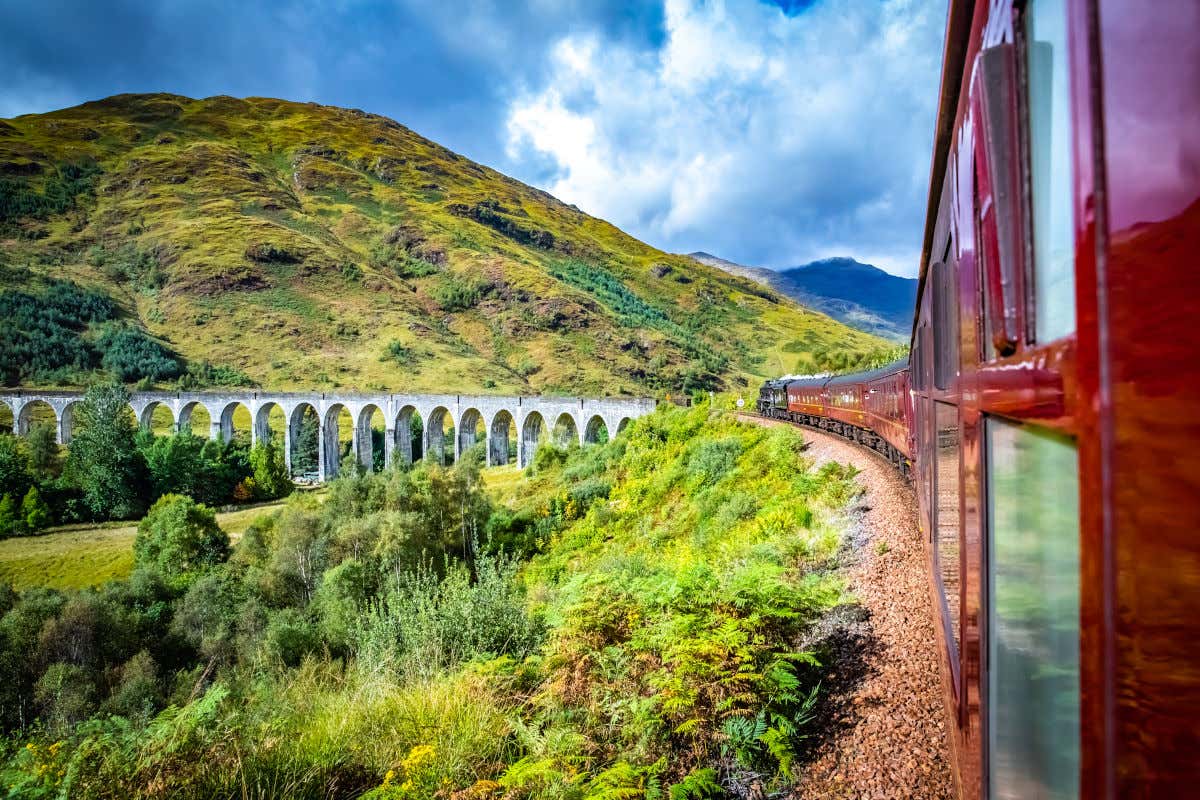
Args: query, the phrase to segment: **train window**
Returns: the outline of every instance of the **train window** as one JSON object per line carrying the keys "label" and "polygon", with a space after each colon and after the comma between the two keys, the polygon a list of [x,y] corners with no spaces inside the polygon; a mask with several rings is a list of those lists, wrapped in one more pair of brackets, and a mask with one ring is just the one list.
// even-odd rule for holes
{"label": "train window", "polygon": [[947,389],[958,370],[959,334],[957,330],[957,310],[955,284],[952,265],[940,260],[934,264],[932,270],[932,303],[935,349],[933,356],[934,385],[939,389]]}
{"label": "train window", "polygon": [[1079,794],[1079,668],[1080,634],[1079,490],[1077,452],[1071,440],[990,417],[985,421],[989,555],[987,648],[989,716],[988,747],[992,798],[1076,798]]}
{"label": "train window", "polygon": [[1072,204],[1072,169],[1066,15],[1065,0],[1032,0],[1024,12],[1027,56],[1031,210],[1032,214],[1034,324],[1036,341],[1049,342],[1075,330],[1074,247]]}
{"label": "train window", "polygon": [[952,640],[955,656],[960,647],[961,559],[959,529],[959,435],[957,406],[935,401],[936,448],[935,507],[935,546],[940,580],[945,604],[948,638]]}

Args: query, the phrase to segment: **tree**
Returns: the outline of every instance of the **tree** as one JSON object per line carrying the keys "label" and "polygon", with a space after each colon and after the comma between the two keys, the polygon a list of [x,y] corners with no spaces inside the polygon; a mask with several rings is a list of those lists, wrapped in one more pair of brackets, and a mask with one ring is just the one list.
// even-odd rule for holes
{"label": "tree", "polygon": [[154,567],[167,579],[178,584],[188,584],[195,575],[226,560],[229,554],[229,537],[218,525],[211,509],[183,495],[168,494],[158,499],[139,524],[134,543],[135,567]]}
{"label": "tree", "polygon": [[306,407],[302,413],[301,421],[295,443],[292,462],[294,474],[300,475],[317,472],[320,440],[319,431],[319,421],[315,412],[310,408]]}
{"label": "tree", "polygon": [[28,455],[22,447],[18,438],[9,434],[0,434],[0,495],[9,494],[15,497],[23,497],[33,482]]}
{"label": "tree", "polygon": [[34,425],[30,428],[25,440],[30,468],[37,477],[45,478],[54,476],[57,472],[59,453],[59,448],[54,427],[50,424],[42,422]]}
{"label": "tree", "polygon": [[41,498],[37,486],[32,486],[26,494],[21,504],[21,514],[27,532],[31,533],[41,530],[50,524],[51,516],[49,507]]}
{"label": "tree", "polygon": [[252,473],[244,444],[236,440],[226,443],[200,438],[185,430],[173,435],[156,437],[148,433],[139,434],[137,438],[139,448],[147,466],[153,498],[169,493],[185,494],[200,503],[219,504],[228,501],[239,483]]}
{"label": "tree", "polygon": [[145,462],[136,445],[135,429],[128,405],[129,394],[123,386],[110,384],[91,386],[76,411],[77,426],[69,449],[68,470],[74,483],[82,490],[85,505],[98,517],[117,519],[131,518],[139,515],[145,507],[145,497],[148,488]]}
{"label": "tree", "polygon": [[16,502],[11,494],[5,493],[0,500],[0,538],[15,536],[24,533],[24,520],[20,517]]}
{"label": "tree", "polygon": [[256,444],[250,453],[249,460],[253,472],[252,476],[257,496],[262,499],[272,499],[289,495],[294,488],[288,471],[282,446],[269,437]]}

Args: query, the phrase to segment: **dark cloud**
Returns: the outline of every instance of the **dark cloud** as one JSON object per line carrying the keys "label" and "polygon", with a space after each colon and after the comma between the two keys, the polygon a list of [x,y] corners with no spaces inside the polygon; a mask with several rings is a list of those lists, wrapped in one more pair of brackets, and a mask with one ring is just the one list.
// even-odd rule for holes
{"label": "dark cloud", "polygon": [[630,46],[652,48],[661,38],[661,11],[655,3],[591,2],[539,3],[524,7],[510,2],[429,3],[318,2],[216,3],[185,0],[162,3],[126,0],[32,3],[25,0],[0,0],[0,117],[44,111],[123,92],[165,91],[199,97],[215,95],[268,96],[362,108],[392,117],[477,159],[495,163],[501,161],[507,98],[525,84],[538,82],[547,51],[558,38],[583,29]]}
{"label": "dark cloud", "polygon": [[675,250],[707,249],[736,260],[779,267],[834,252],[874,260],[889,268],[908,272],[919,240],[945,0],[641,0],[507,0],[241,3],[0,0],[0,117],[50,110],[121,92],[167,91],[192,96],[270,96],[360,108],[389,116],[456,150],[551,191],[659,246]]}

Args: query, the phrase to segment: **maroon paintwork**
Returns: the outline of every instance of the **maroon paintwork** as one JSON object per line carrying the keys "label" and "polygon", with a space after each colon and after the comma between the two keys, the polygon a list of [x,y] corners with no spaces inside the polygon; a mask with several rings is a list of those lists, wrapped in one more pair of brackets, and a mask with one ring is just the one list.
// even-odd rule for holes
{"label": "maroon paintwork", "polygon": [[[939,400],[957,405],[960,436],[961,647],[955,664],[944,640],[948,704],[955,722],[956,775],[964,798],[986,797],[987,768],[983,742],[987,716],[983,618],[986,572],[982,419],[991,414],[1070,435],[1078,444],[1081,494],[1081,796],[1087,798],[1196,796],[1200,780],[1200,471],[1200,273],[1200,4],[1187,0],[1146,4],[1130,0],[1072,0],[1068,4],[1075,189],[1076,333],[1046,345],[1027,342],[1026,304],[1017,303],[1011,327],[984,314],[981,298],[999,306],[994,280],[982,286],[981,272],[995,278],[995,252],[1004,236],[995,220],[995,177],[978,163],[983,156],[979,85],[972,79],[981,48],[1013,42],[1024,4],[952,2],[931,194],[914,347],[932,318],[933,288],[927,276],[944,231],[952,231],[961,359],[947,388],[915,392],[918,480],[925,531],[935,527],[932,403]],[[1015,332],[1011,354],[985,360],[985,338]]]}
{"label": "maroon paintwork", "polygon": [[[1080,798],[1200,797],[1200,3],[1195,0],[1067,0],[1072,145],[1076,332],[1052,342],[1033,342],[1028,135],[1021,81],[985,84],[1011,62],[983,61],[1006,49],[1020,55],[1025,2],[950,0],[928,208],[909,369],[895,376],[840,376],[822,386],[818,408],[811,380],[789,397],[789,417],[862,441],[877,437],[913,460],[920,523],[928,547],[957,788],[964,799],[988,797],[986,664],[987,532],[983,422],[990,416],[1068,436],[1077,444],[1080,500]],[[957,630],[933,540],[943,513],[941,533],[958,528]],[[956,424],[955,485],[938,487],[936,408]],[[895,392],[905,395],[896,418]]]}

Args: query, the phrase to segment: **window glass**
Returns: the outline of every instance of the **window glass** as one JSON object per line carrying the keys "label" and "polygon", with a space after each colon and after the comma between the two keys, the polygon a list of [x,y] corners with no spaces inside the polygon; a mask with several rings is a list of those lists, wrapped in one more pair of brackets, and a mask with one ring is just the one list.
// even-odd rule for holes
{"label": "window glass", "polygon": [[[978,355],[983,361],[992,361],[996,356],[994,342],[992,336],[992,322],[994,310],[991,306],[988,289],[989,282],[988,275],[990,261],[992,257],[988,241],[984,235],[984,221],[980,207],[977,191],[974,198],[975,216],[975,238],[978,262],[978,296],[981,312],[977,321],[977,337],[981,346]],[[976,175],[976,188],[980,184]],[[995,213],[989,210],[988,215]]]}
{"label": "window glass", "polygon": [[986,421],[990,566],[988,643],[989,753],[992,798],[1049,798],[1057,800],[1079,797],[1079,492],[1076,448],[1069,440],[996,419]]}
{"label": "window glass", "polygon": [[935,540],[939,572],[947,611],[947,618],[956,654],[960,644],[960,610],[961,562],[959,528],[959,443],[957,406],[936,401],[935,406],[936,440],[936,535]]}
{"label": "window glass", "polygon": [[1035,334],[1038,342],[1049,342],[1075,330],[1071,143],[1065,0],[1032,0],[1026,12],[1028,65],[1031,191],[1032,197],[1035,316]]}

